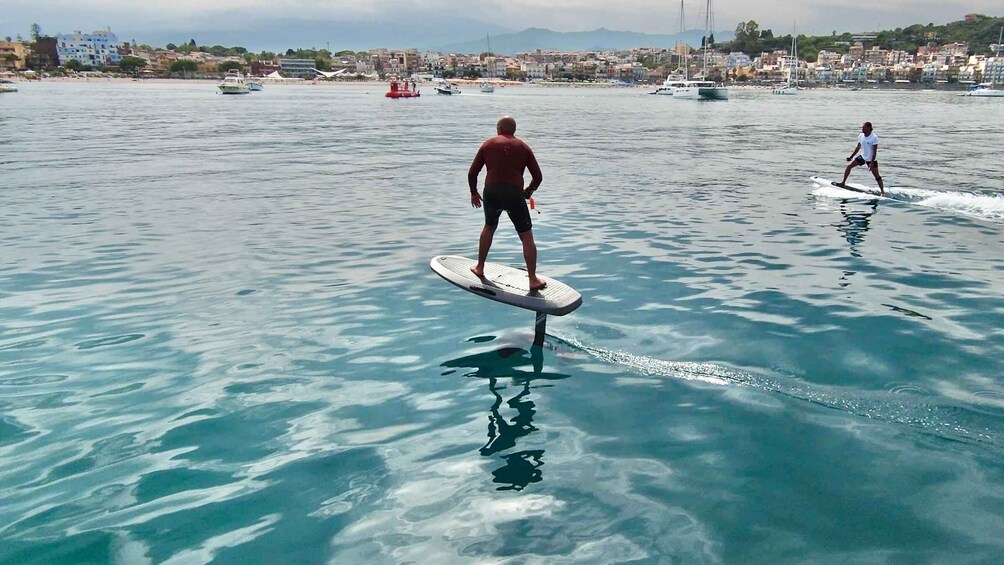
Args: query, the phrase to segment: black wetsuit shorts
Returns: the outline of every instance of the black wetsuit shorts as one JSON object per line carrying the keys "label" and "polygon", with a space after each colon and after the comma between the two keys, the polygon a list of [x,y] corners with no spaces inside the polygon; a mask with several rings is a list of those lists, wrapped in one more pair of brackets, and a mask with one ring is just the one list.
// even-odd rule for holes
{"label": "black wetsuit shorts", "polygon": [[532,229],[531,218],[523,190],[513,185],[505,183],[486,186],[484,190],[483,205],[486,225],[497,227],[501,214],[504,210],[508,215],[518,233],[523,233]]}

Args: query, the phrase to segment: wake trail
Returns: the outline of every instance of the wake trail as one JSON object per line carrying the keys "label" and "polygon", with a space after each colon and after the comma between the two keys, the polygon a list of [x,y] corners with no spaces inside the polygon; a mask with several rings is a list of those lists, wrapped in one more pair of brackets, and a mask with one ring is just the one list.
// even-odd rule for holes
{"label": "wake trail", "polygon": [[[1004,194],[989,192],[974,192],[888,187],[885,198],[937,210],[959,214],[969,217],[997,223],[1004,223]],[[876,195],[863,194],[845,190],[832,185],[824,185],[814,181],[816,189],[811,193],[816,196],[839,199],[884,199]],[[877,191],[877,187],[869,187],[849,182],[849,186],[861,189]]]}
{"label": "wake trail", "polygon": [[938,403],[933,397],[926,403],[922,398],[910,399],[889,391],[861,391],[854,396],[832,390],[824,385],[816,385],[792,379],[784,381],[747,372],[708,362],[678,362],[592,347],[571,336],[553,334],[549,332],[548,336],[573,349],[581,351],[606,363],[617,365],[644,376],[704,383],[712,385],[748,387],[837,410],[860,417],[909,426],[922,432],[944,439],[989,447],[997,451],[1004,451],[1004,434],[1001,427],[991,428],[985,424],[986,419],[995,415],[968,407]]}

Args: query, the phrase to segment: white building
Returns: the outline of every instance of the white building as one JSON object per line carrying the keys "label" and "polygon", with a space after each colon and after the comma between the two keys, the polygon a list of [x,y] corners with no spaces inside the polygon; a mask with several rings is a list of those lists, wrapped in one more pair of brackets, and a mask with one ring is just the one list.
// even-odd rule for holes
{"label": "white building", "polygon": [[997,84],[1004,84],[1004,57],[998,57],[987,60],[982,77],[983,82],[991,82]]}
{"label": "white building", "polygon": [[742,52],[730,52],[727,58],[727,68],[730,70],[739,67],[749,67],[752,65],[752,61],[748,55]]}
{"label": "white building", "polygon": [[60,64],[64,65],[71,60],[76,60],[82,65],[94,67],[105,65],[117,65],[121,59],[118,51],[121,47],[119,40],[111,31],[96,31],[90,34],[84,34],[76,30],[73,34],[60,34],[56,36],[57,44],[57,53]]}
{"label": "white building", "polygon": [[547,65],[543,63],[525,61],[521,63],[521,70],[526,73],[527,78],[531,80],[541,80],[547,77]]}

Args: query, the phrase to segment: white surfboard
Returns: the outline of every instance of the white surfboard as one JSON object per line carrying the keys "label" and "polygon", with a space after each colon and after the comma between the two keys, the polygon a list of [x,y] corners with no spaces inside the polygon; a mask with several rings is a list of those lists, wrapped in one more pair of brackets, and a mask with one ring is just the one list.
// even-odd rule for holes
{"label": "white surfboard", "polygon": [[881,197],[880,192],[876,189],[871,188],[866,186],[854,183],[848,183],[844,186],[839,186],[833,181],[818,176],[814,176],[809,179],[819,186],[832,187],[839,190],[844,190],[873,196]]}
{"label": "white surfboard", "polygon": [[582,296],[569,286],[554,279],[544,276],[538,276],[547,283],[546,287],[538,291],[530,291],[528,278],[525,270],[493,263],[485,263],[485,277],[479,278],[469,270],[476,264],[475,260],[457,256],[435,256],[430,263],[431,269],[449,282],[469,292],[495,301],[545,314],[562,316],[576,310],[582,303]]}

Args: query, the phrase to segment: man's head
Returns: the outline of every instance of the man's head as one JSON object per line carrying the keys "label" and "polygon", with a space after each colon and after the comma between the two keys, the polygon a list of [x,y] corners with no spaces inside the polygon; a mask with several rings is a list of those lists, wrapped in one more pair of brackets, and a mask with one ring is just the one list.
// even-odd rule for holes
{"label": "man's head", "polygon": [[497,121],[497,133],[500,135],[514,135],[516,130],[516,120],[510,116],[504,116]]}
{"label": "man's head", "polygon": [[866,135],[870,135],[872,131],[872,123],[870,122],[865,122],[862,127],[862,132]]}

